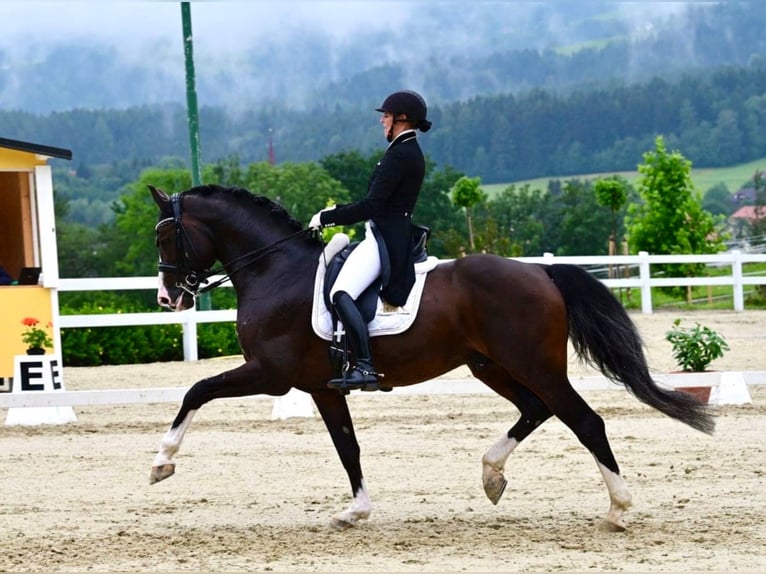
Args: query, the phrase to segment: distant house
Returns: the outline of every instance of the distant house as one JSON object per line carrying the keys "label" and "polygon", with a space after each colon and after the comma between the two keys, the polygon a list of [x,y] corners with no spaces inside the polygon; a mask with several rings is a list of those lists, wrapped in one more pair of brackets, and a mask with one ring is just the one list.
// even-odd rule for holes
{"label": "distant house", "polygon": [[755,202],[756,198],[756,189],[749,187],[747,188],[743,188],[732,194],[732,200],[734,204],[741,205],[751,205]]}
{"label": "distant house", "polygon": [[729,227],[732,233],[733,237],[739,239],[749,237],[751,234],[752,225],[760,220],[766,220],[766,206],[758,205],[745,205],[729,216]]}

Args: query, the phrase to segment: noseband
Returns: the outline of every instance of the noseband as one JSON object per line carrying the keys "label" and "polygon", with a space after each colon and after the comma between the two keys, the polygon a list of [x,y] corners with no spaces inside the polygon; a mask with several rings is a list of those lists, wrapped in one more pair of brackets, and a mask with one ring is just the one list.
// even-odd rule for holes
{"label": "noseband", "polygon": [[[195,251],[190,238],[182,223],[182,213],[183,193],[175,193],[170,198],[173,216],[159,221],[154,228],[157,233],[164,224],[174,223],[177,261],[175,265],[159,260],[158,271],[171,273],[183,278],[176,281],[176,287],[195,297],[211,290],[225,282],[235,273],[254,263],[275,250],[281,243],[298,236],[312,233],[311,229],[307,228],[287,236],[265,247],[247,253],[221,266],[212,269],[196,270],[192,267],[188,254],[184,247],[184,237],[191,252]],[[219,273],[224,273],[223,277],[208,285],[208,278]],[[226,273],[226,268],[236,263],[240,264]]]}

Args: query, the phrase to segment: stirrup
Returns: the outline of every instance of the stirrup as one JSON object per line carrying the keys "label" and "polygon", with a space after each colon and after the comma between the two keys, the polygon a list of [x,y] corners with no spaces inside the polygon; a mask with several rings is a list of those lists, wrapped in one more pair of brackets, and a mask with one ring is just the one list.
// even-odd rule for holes
{"label": "stirrup", "polygon": [[327,383],[327,387],[337,390],[346,394],[352,390],[372,391],[383,390],[391,390],[388,388],[381,389],[378,378],[384,375],[373,372],[364,371],[355,366],[343,373],[343,378],[332,379]]}

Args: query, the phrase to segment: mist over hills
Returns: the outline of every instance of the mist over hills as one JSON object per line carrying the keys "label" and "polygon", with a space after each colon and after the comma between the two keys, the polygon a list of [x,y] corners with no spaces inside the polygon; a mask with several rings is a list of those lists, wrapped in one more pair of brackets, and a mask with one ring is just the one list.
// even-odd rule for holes
{"label": "mist over hills", "polygon": [[[417,2],[192,3],[197,90],[200,106],[224,107],[234,112],[268,105],[297,110],[331,106],[367,109],[390,91],[404,86],[424,92],[432,104],[541,87],[556,89],[616,80],[635,81],[684,69],[731,64],[743,65],[764,54],[766,10],[759,2],[716,4],[676,3],[555,2]],[[37,7],[35,19],[5,17],[4,27],[15,33],[0,35],[0,109],[42,114],[75,109],[120,108],[186,102],[180,9],[157,3],[138,3],[116,23],[108,19],[109,4],[26,4]],[[79,30],[68,31],[64,22],[84,20]],[[45,27],[45,15],[59,22]]]}

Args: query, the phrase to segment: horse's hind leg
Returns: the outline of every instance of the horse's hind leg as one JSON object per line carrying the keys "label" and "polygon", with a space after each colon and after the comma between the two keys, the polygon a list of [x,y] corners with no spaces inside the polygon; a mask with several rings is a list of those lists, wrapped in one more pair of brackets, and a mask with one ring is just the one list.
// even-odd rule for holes
{"label": "horse's hind leg", "polygon": [[610,499],[610,507],[603,525],[604,529],[612,531],[625,531],[622,515],[632,506],[632,498],[622,477],[608,440],[603,419],[595,413],[572,387],[567,379],[565,384],[551,385],[547,388],[556,389],[544,397],[554,414],[575,433],[578,439],[594,457],[608,490]]}
{"label": "horse's hind leg", "polygon": [[494,363],[480,364],[468,364],[473,374],[500,395],[512,402],[520,410],[520,416],[516,424],[495,443],[482,457],[482,481],[486,495],[493,504],[498,503],[507,485],[507,480],[504,475],[505,462],[517,446],[541,424],[551,416],[551,412],[541,399],[509,376],[507,372]]}

